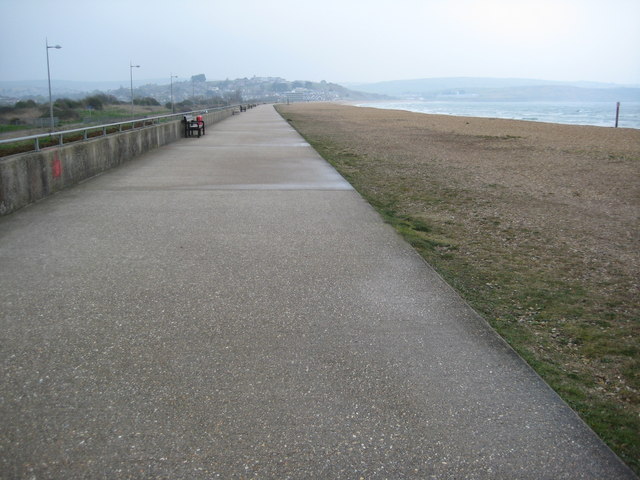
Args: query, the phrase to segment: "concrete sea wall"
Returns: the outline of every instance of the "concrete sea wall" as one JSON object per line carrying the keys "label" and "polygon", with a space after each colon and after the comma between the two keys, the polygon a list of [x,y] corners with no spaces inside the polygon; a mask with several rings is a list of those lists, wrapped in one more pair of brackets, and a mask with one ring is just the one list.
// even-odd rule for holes
{"label": "concrete sea wall", "polygon": [[[165,123],[109,135],[85,141],[80,141],[61,146],[47,148],[40,151],[16,155],[0,160],[0,215],[6,215],[63,189],[129,161],[142,154],[177,140],[184,136],[184,127],[180,120]],[[234,110],[231,108],[203,114],[205,124],[210,125],[232,115]]]}

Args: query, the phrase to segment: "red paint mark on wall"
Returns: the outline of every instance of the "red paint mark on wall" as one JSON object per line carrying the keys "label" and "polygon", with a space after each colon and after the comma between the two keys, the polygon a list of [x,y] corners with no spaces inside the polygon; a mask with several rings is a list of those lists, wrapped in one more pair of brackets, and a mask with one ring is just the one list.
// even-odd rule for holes
{"label": "red paint mark on wall", "polygon": [[62,165],[57,152],[54,154],[54,158],[52,162],[52,174],[53,178],[58,178],[61,176],[62,172]]}

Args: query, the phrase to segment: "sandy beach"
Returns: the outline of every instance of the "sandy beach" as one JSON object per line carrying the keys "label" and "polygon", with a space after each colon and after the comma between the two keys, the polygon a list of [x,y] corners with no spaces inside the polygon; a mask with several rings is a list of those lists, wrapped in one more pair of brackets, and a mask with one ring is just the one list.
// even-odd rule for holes
{"label": "sandy beach", "polygon": [[[640,404],[640,353],[637,346],[640,307],[640,130],[565,125],[509,120],[435,115],[332,104],[308,104],[281,105],[278,110],[381,212],[389,211],[401,228],[424,223],[423,243],[414,242],[420,252],[533,366],[586,418],[599,406],[624,413],[618,423],[629,426],[635,446],[622,448],[622,456],[640,458],[638,443]],[[596,427],[600,432],[617,428],[614,424]]]}

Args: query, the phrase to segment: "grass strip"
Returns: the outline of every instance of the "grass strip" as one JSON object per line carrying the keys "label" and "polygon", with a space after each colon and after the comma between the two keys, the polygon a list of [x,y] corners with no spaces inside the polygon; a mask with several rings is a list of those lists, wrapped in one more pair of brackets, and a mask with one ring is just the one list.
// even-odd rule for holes
{"label": "grass strip", "polygon": [[[485,119],[440,119],[436,126],[432,116],[402,112],[385,112],[344,105],[278,105],[277,110],[312,146],[344,176],[365,199],[471,304],[635,472],[640,472],[640,350],[637,343],[639,318],[637,269],[638,251],[627,244],[606,254],[630,257],[635,266],[627,267],[602,254],[602,258],[591,255],[583,245],[599,245],[613,227],[580,216],[600,213],[588,211],[589,194],[603,178],[587,169],[568,193],[564,183],[553,183],[566,167],[568,178],[578,179],[575,165],[600,164],[604,161],[630,169],[619,176],[616,194],[628,192],[631,203],[640,154],[636,156],[639,137],[631,133],[631,147],[603,151],[597,137],[590,148],[584,142],[568,143],[531,122],[498,123]],[[520,177],[543,168],[558,169],[536,178],[535,184],[520,184]],[[585,138],[606,131],[586,130]],[[574,137],[585,129],[581,130],[566,130]],[[631,227],[620,221],[621,232]],[[473,124],[474,132],[464,133]]]}

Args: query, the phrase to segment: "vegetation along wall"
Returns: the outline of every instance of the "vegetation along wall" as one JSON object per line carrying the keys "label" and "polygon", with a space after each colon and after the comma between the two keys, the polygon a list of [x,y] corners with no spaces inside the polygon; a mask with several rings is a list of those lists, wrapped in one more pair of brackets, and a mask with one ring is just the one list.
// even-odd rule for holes
{"label": "vegetation along wall", "polygon": [[[144,153],[181,138],[184,134],[184,128],[181,121],[176,121],[155,125],[61,146],[48,148],[41,151],[15,155],[0,160],[0,215],[5,215],[63,189],[122,164]],[[203,114],[205,124],[210,125],[232,115],[233,109],[227,109]]]}

